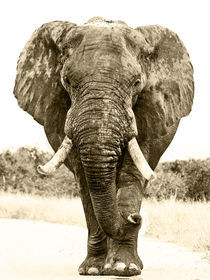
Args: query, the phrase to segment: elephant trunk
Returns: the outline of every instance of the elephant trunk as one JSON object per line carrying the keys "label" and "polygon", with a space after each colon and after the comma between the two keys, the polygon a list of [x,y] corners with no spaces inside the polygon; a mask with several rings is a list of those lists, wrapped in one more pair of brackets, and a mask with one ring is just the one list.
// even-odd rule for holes
{"label": "elephant trunk", "polygon": [[[125,148],[130,140],[135,138],[137,131],[134,113],[131,108],[124,103],[124,100],[119,100],[119,96],[124,96],[115,90],[100,91],[99,89],[92,91],[84,92],[82,98],[76,102],[68,114],[65,128],[66,134],[73,138],[73,142],[77,147],[80,157],[96,217],[101,227],[106,234],[113,238],[123,238],[125,234],[122,231],[126,228],[122,225],[129,222],[121,216],[117,205],[116,194],[116,170],[123,148]],[[132,144],[128,145],[130,152],[137,153]]]}
{"label": "elephant trunk", "polygon": [[85,174],[86,180],[88,185],[91,198],[93,205],[94,211],[97,219],[101,227],[106,234],[111,237],[119,237],[123,236],[123,232],[121,232],[123,220],[120,214],[117,206],[116,197],[116,169],[118,158],[116,155],[111,155],[112,151],[106,153],[110,153],[110,155],[100,155],[99,157],[100,150],[97,150],[96,154],[93,153],[88,155],[87,156],[85,152],[81,151],[81,159]]}
{"label": "elephant trunk", "polygon": [[102,229],[108,236],[118,238],[123,237],[122,228],[123,219],[120,214],[117,206],[116,195],[116,169],[122,149],[125,143],[125,124],[126,120],[122,113],[123,111],[118,104],[115,103],[113,99],[107,97],[102,99],[98,99],[94,103],[92,99],[85,101],[83,100],[79,107],[80,109],[79,114],[74,109],[71,113],[73,115],[73,121],[71,121],[71,133],[73,136],[73,141],[77,146],[78,152],[80,156],[93,206],[96,217]]}

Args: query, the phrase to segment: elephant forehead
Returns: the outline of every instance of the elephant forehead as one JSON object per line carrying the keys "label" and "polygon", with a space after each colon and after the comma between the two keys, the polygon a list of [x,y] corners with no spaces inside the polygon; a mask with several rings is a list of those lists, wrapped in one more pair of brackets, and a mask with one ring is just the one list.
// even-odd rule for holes
{"label": "elephant forehead", "polygon": [[76,70],[84,72],[92,73],[99,70],[102,71],[115,71],[117,76],[125,72],[132,76],[141,70],[139,65],[136,60],[139,50],[135,41],[137,37],[136,31],[124,25],[116,24],[116,26],[105,23],[106,26],[96,25],[85,25],[76,27],[72,33],[72,37],[67,38],[70,41],[77,41],[77,44],[71,43],[77,47],[74,47],[68,62],[69,67],[75,76]]}
{"label": "elephant forehead", "polygon": [[[125,24],[123,24],[116,22],[102,22],[91,22],[84,25],[78,26],[73,30],[74,35],[72,36],[77,38],[81,34],[83,38],[83,44],[88,44],[93,45],[91,44],[98,43],[98,47],[107,45],[109,46],[114,45],[122,47],[122,50],[126,48],[133,49],[137,51],[142,48],[146,48],[150,47],[141,33],[136,31],[136,30],[131,28]],[[73,38],[68,38],[71,39]]]}
{"label": "elephant forehead", "polygon": [[94,42],[94,41],[109,42],[113,44],[120,43],[122,42],[123,34],[123,30],[117,25],[113,26],[109,25],[105,26],[101,25],[85,25],[79,28],[78,29],[78,33],[81,32],[84,34],[84,39],[88,41],[90,40]]}

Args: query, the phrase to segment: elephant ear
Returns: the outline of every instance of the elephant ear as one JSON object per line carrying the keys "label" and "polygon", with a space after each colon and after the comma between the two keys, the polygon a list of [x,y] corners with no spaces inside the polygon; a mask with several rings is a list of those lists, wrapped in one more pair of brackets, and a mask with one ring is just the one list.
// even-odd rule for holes
{"label": "elephant ear", "polygon": [[148,52],[139,52],[139,62],[144,65],[147,76],[147,83],[138,99],[135,109],[135,114],[137,118],[137,123],[140,136],[147,139],[149,138],[156,139],[169,133],[171,127],[177,126],[181,118],[189,114],[191,110],[194,94],[193,69],[186,49],[181,41],[176,34],[166,28],[159,26],[147,26],[135,29],[145,38],[145,40],[149,45]]}
{"label": "elephant ear", "polygon": [[17,68],[17,73],[14,90],[14,94],[18,101],[19,106],[30,114],[39,123],[44,126],[46,134],[54,149],[57,149],[57,147],[64,137],[64,127],[66,114],[71,104],[70,98],[61,83],[60,73],[62,66],[62,55],[61,46],[64,39],[75,25],[68,22],[56,21],[54,22],[46,23],[34,32],[32,36],[25,46],[19,58]]}

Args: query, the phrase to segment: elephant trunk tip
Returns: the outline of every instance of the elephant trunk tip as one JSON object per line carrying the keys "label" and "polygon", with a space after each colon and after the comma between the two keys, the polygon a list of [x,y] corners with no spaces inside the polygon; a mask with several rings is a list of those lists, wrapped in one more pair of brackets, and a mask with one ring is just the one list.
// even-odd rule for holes
{"label": "elephant trunk tip", "polygon": [[127,218],[130,223],[141,226],[142,224],[142,218],[139,213],[133,213],[129,215],[128,218]]}

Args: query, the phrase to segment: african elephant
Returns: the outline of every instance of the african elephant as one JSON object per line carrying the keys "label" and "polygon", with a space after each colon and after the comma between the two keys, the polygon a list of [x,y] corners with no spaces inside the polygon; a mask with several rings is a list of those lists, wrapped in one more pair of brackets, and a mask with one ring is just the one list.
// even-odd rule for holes
{"label": "african elephant", "polygon": [[46,174],[52,172],[63,162],[73,172],[80,187],[80,192],[87,223],[88,231],[87,257],[79,268],[79,273],[85,275],[119,275],[128,276],[140,274],[143,266],[137,252],[137,243],[138,233],[141,223],[140,209],[143,193],[149,179],[153,177],[153,172],[160,158],[174,137],[181,118],[189,114],[192,105],[194,92],[193,69],[186,49],[176,34],[166,28],[157,25],[131,28],[121,21],[107,21],[101,18],[93,18],[83,25],[78,26],[69,22],[59,21],[46,23],[36,30],[24,48],[19,58],[14,93],[21,108],[31,114],[37,122],[43,125],[49,142],[56,153],[50,162],[38,168],[40,172]]}

